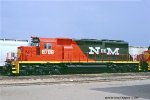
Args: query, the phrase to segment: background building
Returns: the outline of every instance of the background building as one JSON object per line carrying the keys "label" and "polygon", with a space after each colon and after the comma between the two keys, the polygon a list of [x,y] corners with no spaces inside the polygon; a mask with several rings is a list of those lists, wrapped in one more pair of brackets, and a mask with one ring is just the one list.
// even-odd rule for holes
{"label": "background building", "polygon": [[15,56],[16,58],[17,51],[17,47],[20,46],[27,46],[29,44],[28,40],[21,40],[7,39],[0,39],[0,66],[4,66],[6,59],[14,59]]}

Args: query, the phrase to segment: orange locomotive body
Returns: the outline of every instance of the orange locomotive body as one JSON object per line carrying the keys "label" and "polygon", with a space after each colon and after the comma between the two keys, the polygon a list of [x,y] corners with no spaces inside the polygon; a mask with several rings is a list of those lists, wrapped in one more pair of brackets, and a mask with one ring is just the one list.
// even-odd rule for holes
{"label": "orange locomotive body", "polygon": [[21,61],[80,61],[87,61],[87,59],[89,60],[85,54],[84,54],[76,43],[76,42],[71,39],[63,38],[42,38],[32,37],[32,42],[31,46],[26,47],[28,46],[22,47],[24,46],[18,47],[18,60]]}
{"label": "orange locomotive body", "polygon": [[51,74],[72,73],[90,73],[111,72],[129,72],[146,71],[150,70],[150,66],[142,67],[141,60],[140,56],[136,61],[133,61],[131,56],[129,54],[128,47],[128,43],[120,40],[103,40],[87,39],[75,40],[67,38],[48,38],[30,37],[32,38],[31,45],[29,46],[22,46],[18,47],[18,53],[17,60],[7,64],[7,72],[9,72],[9,74],[20,75],[36,75]]}

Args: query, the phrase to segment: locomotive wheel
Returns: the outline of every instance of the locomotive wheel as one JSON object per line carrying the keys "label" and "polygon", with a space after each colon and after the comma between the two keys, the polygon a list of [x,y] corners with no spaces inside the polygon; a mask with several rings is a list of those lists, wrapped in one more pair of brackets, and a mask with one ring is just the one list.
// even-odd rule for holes
{"label": "locomotive wheel", "polygon": [[127,72],[127,68],[123,65],[119,65],[118,67],[119,71],[118,72],[122,73]]}
{"label": "locomotive wheel", "polygon": [[60,75],[61,74],[60,70],[61,72],[61,67],[58,65],[54,65],[53,68],[53,73],[57,75]]}
{"label": "locomotive wheel", "polygon": [[60,75],[61,74],[60,69],[62,68],[58,65],[53,65],[47,64],[39,68],[42,70],[39,72],[40,74],[51,75]]}
{"label": "locomotive wheel", "polygon": [[111,72],[116,73],[117,71],[115,67],[112,67],[111,70]]}
{"label": "locomotive wheel", "polygon": [[148,70],[148,63],[144,62],[143,61],[142,71],[147,72]]}
{"label": "locomotive wheel", "polygon": [[35,73],[34,71],[35,75],[43,75],[44,74],[43,67],[38,65],[35,65]]}
{"label": "locomotive wheel", "polygon": [[127,72],[127,67],[124,65],[122,65],[122,71],[123,73]]}
{"label": "locomotive wheel", "polygon": [[116,65],[112,65],[112,71],[113,73],[117,73],[118,71],[118,66]]}
{"label": "locomotive wheel", "polygon": [[126,65],[127,72],[132,72],[131,65]]}
{"label": "locomotive wheel", "polygon": [[111,66],[108,66],[106,70],[108,72],[106,73],[111,73],[112,72],[111,68],[112,70]]}
{"label": "locomotive wheel", "polygon": [[117,72],[117,68],[116,65],[114,65],[110,64],[112,65],[108,65],[107,70],[107,72],[112,73],[116,73]]}
{"label": "locomotive wheel", "polygon": [[21,75],[27,75],[27,66],[23,65],[21,65],[20,74]]}
{"label": "locomotive wheel", "polygon": [[35,66],[31,65],[28,67],[28,71],[26,71],[30,74],[28,75],[34,75],[35,73]]}
{"label": "locomotive wheel", "polygon": [[20,70],[20,75],[25,75],[26,76],[27,75],[27,71],[25,70]]}
{"label": "locomotive wheel", "polygon": [[11,74],[12,76],[12,70],[11,69],[12,65],[11,64],[7,64],[4,68],[3,66],[4,72],[3,71],[4,75],[10,76]]}

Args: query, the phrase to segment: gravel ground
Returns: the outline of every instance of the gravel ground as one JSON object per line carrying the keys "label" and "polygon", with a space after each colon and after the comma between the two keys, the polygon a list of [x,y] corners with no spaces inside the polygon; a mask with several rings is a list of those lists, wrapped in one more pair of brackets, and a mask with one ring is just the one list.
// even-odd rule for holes
{"label": "gravel ground", "polygon": [[81,83],[98,82],[103,82],[120,81],[137,80],[145,80],[150,79],[150,73],[104,73],[102,74],[82,74],[66,75],[52,75],[36,76],[18,76],[12,77],[4,76],[0,76],[0,86],[4,86],[21,85],[38,85],[51,84],[68,83]]}

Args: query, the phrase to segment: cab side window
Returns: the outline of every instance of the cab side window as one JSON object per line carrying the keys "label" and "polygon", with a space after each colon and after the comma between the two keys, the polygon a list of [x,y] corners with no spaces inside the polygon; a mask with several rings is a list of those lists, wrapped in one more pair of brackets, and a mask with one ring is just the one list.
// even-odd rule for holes
{"label": "cab side window", "polygon": [[44,49],[51,49],[52,46],[51,43],[45,43],[44,45]]}

